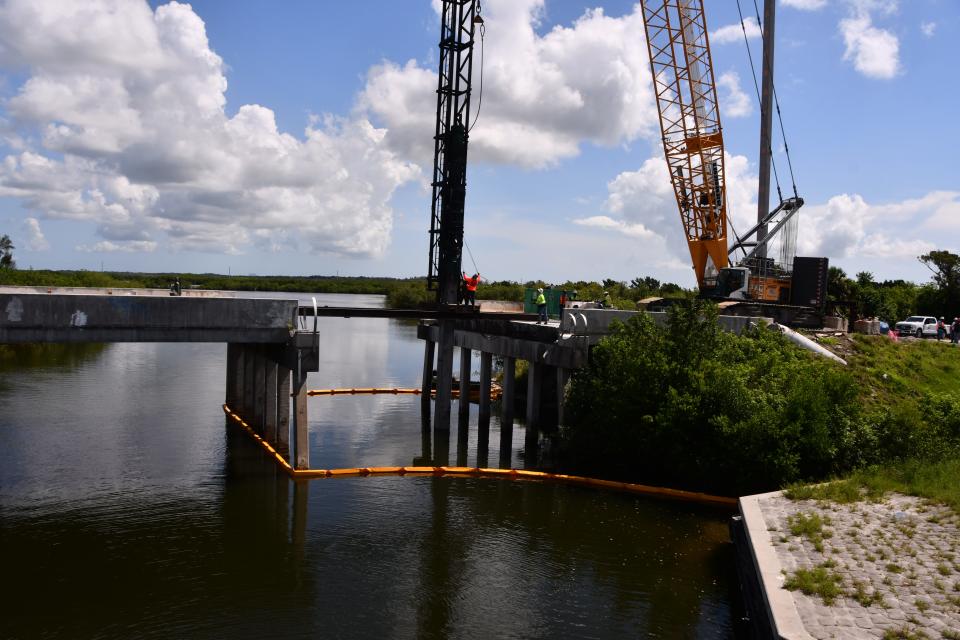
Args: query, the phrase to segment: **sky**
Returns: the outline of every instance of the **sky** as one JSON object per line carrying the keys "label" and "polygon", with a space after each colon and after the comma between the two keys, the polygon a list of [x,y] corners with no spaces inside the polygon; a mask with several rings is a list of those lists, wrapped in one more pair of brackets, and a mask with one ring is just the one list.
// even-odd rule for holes
{"label": "sky", "polygon": [[[0,0],[0,233],[12,237],[19,268],[311,275],[421,276],[426,274],[440,1],[201,0],[190,4],[136,0]],[[695,282],[662,154],[640,4],[621,0],[484,0],[483,101],[470,137],[464,267],[492,280],[627,280],[644,275],[693,287]],[[826,256],[850,275],[866,269],[880,279],[929,280],[930,274],[916,257],[936,248],[960,252],[960,184],[955,157],[960,135],[960,3],[955,0],[778,0],[776,82],[798,191],[807,203],[799,215],[798,255]],[[730,216],[740,230],[756,217],[759,110],[736,2],[704,0],[724,131]],[[754,59],[761,55],[753,0],[741,0]],[[785,195],[792,191],[782,137],[776,136],[775,157]]]}

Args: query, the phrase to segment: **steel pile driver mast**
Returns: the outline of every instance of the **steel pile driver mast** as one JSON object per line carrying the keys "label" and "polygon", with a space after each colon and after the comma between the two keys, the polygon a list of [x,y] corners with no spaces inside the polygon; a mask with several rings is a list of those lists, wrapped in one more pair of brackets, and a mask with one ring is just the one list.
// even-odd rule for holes
{"label": "steel pile driver mast", "polygon": [[437,302],[442,305],[458,304],[463,242],[468,136],[470,128],[470,108],[474,37],[476,27],[481,24],[479,0],[442,0],[440,51],[434,162],[432,182],[430,249],[427,287],[437,291]]}

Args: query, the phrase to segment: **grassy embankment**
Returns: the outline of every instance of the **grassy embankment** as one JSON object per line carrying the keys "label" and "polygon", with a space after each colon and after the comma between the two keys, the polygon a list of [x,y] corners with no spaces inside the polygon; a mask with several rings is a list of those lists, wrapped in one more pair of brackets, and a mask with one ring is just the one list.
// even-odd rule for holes
{"label": "grassy embankment", "polygon": [[642,315],[618,330],[593,351],[589,368],[576,372],[568,393],[568,424],[560,433],[563,467],[572,472],[735,495],[771,490],[796,482],[815,482],[867,472],[910,486],[945,485],[936,494],[947,500],[960,481],[950,474],[960,459],[960,349],[933,342],[891,342],[887,338],[859,336],[853,340],[847,368],[798,349],[770,330],[760,329],[744,336],[725,334],[716,327],[713,307],[700,302],[676,307],[668,327],[660,329]]}
{"label": "grassy embankment", "polygon": [[[853,353],[848,356],[852,372],[862,389],[861,395],[864,405],[904,416],[905,421],[913,422],[918,432],[927,429],[925,415],[935,411],[947,426],[958,422],[957,400],[960,396],[960,350],[947,343],[928,340],[894,342],[884,337],[854,336]],[[787,496],[797,499],[813,498],[845,503],[866,499],[877,499],[892,491],[931,499],[946,504],[960,513],[960,452],[947,450],[920,458],[892,458],[888,463],[866,466],[828,484],[812,486],[801,483],[790,485]],[[928,405],[951,407],[952,411],[937,411]]]}

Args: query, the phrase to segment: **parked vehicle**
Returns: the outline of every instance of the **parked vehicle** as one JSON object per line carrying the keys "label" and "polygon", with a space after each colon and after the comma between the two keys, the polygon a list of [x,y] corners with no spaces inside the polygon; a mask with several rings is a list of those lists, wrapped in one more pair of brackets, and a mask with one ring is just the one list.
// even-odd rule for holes
{"label": "parked vehicle", "polygon": [[918,338],[927,337],[937,338],[937,325],[938,321],[936,317],[928,316],[910,316],[906,320],[896,323],[896,329],[899,336],[913,336]]}

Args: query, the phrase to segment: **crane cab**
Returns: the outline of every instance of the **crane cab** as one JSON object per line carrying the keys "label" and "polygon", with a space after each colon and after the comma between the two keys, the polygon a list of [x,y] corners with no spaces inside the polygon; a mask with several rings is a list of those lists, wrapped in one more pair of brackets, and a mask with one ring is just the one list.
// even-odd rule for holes
{"label": "crane cab", "polygon": [[789,277],[780,277],[773,275],[758,275],[747,266],[731,266],[720,269],[712,285],[705,281],[703,295],[708,298],[735,300],[750,300],[773,303],[788,304],[790,300],[791,281]]}
{"label": "crane cab", "polygon": [[734,266],[721,268],[713,278],[705,277],[702,289],[702,295],[709,298],[726,299],[746,299],[750,297],[750,270],[745,267]]}

